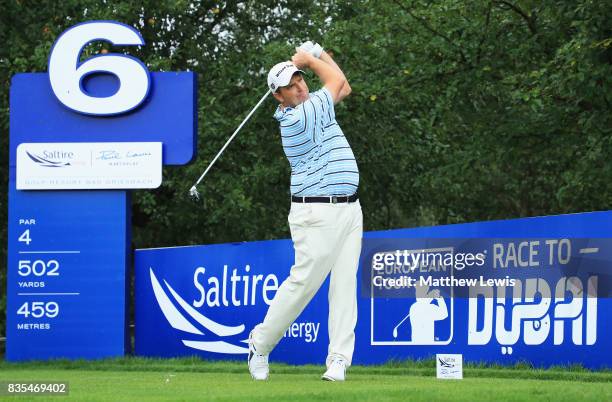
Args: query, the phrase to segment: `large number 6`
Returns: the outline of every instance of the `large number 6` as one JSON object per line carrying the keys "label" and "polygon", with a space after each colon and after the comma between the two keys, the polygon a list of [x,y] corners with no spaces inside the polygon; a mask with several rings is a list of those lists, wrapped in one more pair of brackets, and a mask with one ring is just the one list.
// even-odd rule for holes
{"label": "large number 6", "polygon": [[[118,54],[108,54],[95,56],[81,63],[79,61],[83,48],[92,41],[99,40],[108,41],[115,45],[144,45],[144,41],[140,33],[130,26],[112,21],[93,21],[74,26],[63,33],[56,41],[51,51],[49,59],[49,76],[52,89],[59,101],[69,108],[81,113],[93,115],[113,115],[130,111],[142,103],[148,94],[150,83],[149,71],[144,64],[134,57]],[[117,92],[111,96],[105,97],[96,97],[88,95],[84,90],[82,84],[83,79],[88,75],[97,72],[109,73],[116,76],[120,82],[120,86]]]}

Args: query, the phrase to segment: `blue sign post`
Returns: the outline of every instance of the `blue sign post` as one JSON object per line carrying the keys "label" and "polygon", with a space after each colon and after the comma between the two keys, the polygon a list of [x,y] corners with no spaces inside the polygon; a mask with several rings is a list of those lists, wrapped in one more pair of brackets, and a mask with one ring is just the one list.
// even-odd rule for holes
{"label": "blue sign post", "polygon": [[92,358],[123,355],[126,348],[127,270],[130,265],[129,234],[130,211],[129,194],[125,191],[102,191],[94,194],[86,191],[46,191],[23,192],[11,188],[9,195],[9,236],[7,326],[7,359],[12,361],[51,358]]}
{"label": "blue sign post", "polygon": [[149,73],[145,66],[134,58],[115,54],[102,55],[78,62],[83,47],[93,40],[106,40],[115,44],[143,44],[142,38],[133,28],[111,21],[98,21],[74,26],[59,37],[50,56],[49,73],[17,74],[12,78],[10,96],[9,215],[6,358],[11,361],[54,358],[97,358],[123,355],[128,347],[127,315],[128,307],[128,274],[131,264],[130,192],[92,186],[90,190],[69,190],[21,191],[16,189],[17,146],[27,143],[45,143],[54,148],[45,153],[44,168],[59,169],[63,143],[162,142],[163,165],[181,165],[190,162],[195,155],[197,127],[196,76],[189,72]]}

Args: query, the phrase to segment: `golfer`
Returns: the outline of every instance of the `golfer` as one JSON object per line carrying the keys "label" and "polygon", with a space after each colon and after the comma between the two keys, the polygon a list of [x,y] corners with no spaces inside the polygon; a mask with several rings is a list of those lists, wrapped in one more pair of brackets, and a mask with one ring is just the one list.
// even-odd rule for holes
{"label": "golfer", "polygon": [[[332,381],[344,381],[346,368],[351,364],[354,347],[354,331],[357,319],[356,275],[361,248],[363,226],[362,213],[357,194],[359,175],[355,157],[335,117],[334,105],[350,94],[351,89],[342,71],[332,59],[319,45],[308,42],[298,48],[291,62],[283,62],[273,66],[268,75],[268,84],[279,104],[273,118],[279,121],[282,144],[291,168],[291,207],[288,219],[295,252],[295,261],[289,276],[278,289],[263,322],[255,327],[249,337],[249,370],[254,380],[266,380],[269,374],[268,356],[288,328],[300,314],[318,290],[330,272],[328,329],[330,342],[326,362],[327,370],[321,379]],[[310,93],[302,69],[311,69],[323,83],[323,89]]]}

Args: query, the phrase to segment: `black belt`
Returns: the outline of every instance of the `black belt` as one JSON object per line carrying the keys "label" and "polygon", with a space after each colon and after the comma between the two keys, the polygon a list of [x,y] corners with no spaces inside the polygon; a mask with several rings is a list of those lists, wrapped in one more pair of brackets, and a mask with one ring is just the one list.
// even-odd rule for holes
{"label": "black belt", "polygon": [[350,196],[320,196],[306,197],[292,196],[291,198],[292,202],[301,203],[330,203],[334,204],[339,203],[351,203],[357,201],[358,197],[357,193]]}

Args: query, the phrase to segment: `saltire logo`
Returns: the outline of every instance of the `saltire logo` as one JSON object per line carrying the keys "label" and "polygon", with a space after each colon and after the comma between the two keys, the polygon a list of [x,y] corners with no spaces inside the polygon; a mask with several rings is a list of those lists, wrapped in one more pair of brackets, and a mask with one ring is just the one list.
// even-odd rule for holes
{"label": "saltire logo", "polygon": [[31,154],[28,150],[26,153],[30,159],[39,165],[45,167],[62,167],[69,166],[72,165],[68,162],[62,162],[54,161],[44,158],[40,156]]}
{"label": "saltire logo", "polygon": [[[234,345],[223,340],[209,341],[199,340],[204,337],[209,338],[205,333],[208,332],[213,334],[220,338],[230,337],[244,332],[245,328],[244,324],[236,326],[227,326],[216,322],[201,314],[190,305],[164,280],[162,280],[167,290],[166,292],[156,277],[150,266],[150,275],[152,287],[157,301],[163,314],[172,327],[180,331],[199,336],[199,339],[181,339],[184,345],[191,348],[208,352],[231,354],[247,354],[250,349],[241,345]],[[242,343],[248,343],[248,339],[239,341]],[[172,296],[173,302],[167,292]]]}
{"label": "saltire logo", "polygon": [[444,360],[439,357],[438,356],[438,360],[441,366],[441,367],[446,368],[454,368],[455,366],[455,365],[448,362]]}

